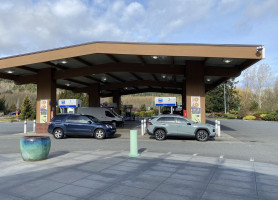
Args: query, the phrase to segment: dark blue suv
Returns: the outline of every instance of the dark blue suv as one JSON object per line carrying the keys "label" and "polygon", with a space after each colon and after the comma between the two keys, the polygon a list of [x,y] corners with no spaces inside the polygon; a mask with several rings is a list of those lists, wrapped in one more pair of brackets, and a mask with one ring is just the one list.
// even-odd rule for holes
{"label": "dark blue suv", "polygon": [[100,123],[97,119],[92,116],[88,115],[70,114],[59,114],[55,116],[54,116],[49,123],[48,130],[49,133],[53,134],[53,135],[56,139],[60,139],[64,137],[65,135],[70,136],[87,136],[94,137],[98,139],[103,139],[106,137],[112,137],[116,132],[116,127],[112,125]]}

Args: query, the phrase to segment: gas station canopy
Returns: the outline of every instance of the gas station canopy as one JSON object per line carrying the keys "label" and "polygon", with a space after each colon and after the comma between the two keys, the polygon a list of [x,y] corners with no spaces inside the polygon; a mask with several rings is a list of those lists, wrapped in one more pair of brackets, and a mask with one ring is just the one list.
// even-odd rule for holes
{"label": "gas station canopy", "polygon": [[189,63],[196,62],[201,63],[203,67],[202,73],[205,86],[205,91],[209,91],[230,78],[239,76],[243,70],[264,58],[264,47],[261,45],[218,45],[196,44],[165,44],[143,43],[96,42],[95,42],[90,43],[43,51],[3,58],[0,59],[0,78],[13,80],[17,84],[38,83],[39,78],[38,73],[42,70],[48,68],[52,68],[52,77],[56,82],[56,87],[58,88],[71,90],[75,92],[88,92],[89,88],[94,84],[99,84],[100,97],[110,97],[117,91],[121,95],[148,92],[156,92],[182,94],[187,77]]}

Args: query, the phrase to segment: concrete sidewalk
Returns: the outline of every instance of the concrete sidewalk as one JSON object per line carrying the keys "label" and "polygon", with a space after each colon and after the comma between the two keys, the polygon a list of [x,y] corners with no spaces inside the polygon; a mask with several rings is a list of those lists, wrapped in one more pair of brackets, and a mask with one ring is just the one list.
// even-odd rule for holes
{"label": "concrete sidewalk", "polygon": [[276,165],[253,162],[178,154],[146,152],[143,148],[140,157],[136,158],[132,158],[128,157],[129,152],[101,151],[51,152],[47,160],[34,162],[25,162],[21,159],[20,154],[0,154],[0,199],[35,199],[44,200],[49,199],[58,200],[85,199],[102,199],[104,200],[115,199],[123,200],[128,199],[150,199],[154,200],[197,199],[229,200],[242,199],[277,199],[278,195],[278,166]]}

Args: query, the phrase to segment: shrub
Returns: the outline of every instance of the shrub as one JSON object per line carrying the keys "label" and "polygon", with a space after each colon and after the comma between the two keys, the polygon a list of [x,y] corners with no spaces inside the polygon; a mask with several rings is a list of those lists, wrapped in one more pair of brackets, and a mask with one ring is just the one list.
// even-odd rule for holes
{"label": "shrub", "polygon": [[273,112],[266,115],[263,119],[267,121],[278,121],[278,112],[276,111],[277,112]]}
{"label": "shrub", "polygon": [[213,113],[214,117],[216,118],[223,117],[223,113],[219,112],[221,113]]}
{"label": "shrub", "polygon": [[261,114],[260,116],[263,120],[266,115],[267,117],[267,114]]}
{"label": "shrub", "polygon": [[152,117],[154,113],[151,109],[150,111],[146,111],[145,115],[147,115],[144,117]]}
{"label": "shrub", "polygon": [[245,117],[244,116],[243,120],[255,120],[257,118],[255,116],[249,115]]}
{"label": "shrub", "polygon": [[237,115],[233,114],[224,114],[224,117],[228,119],[237,119]]}
{"label": "shrub", "polygon": [[139,116],[141,117],[145,117],[145,113],[147,112],[144,111],[140,111]]}
{"label": "shrub", "polygon": [[134,114],[137,118],[138,117],[140,116],[140,112],[136,111],[135,110]]}
{"label": "shrub", "polygon": [[228,112],[231,114],[237,115],[238,113],[238,111],[233,109]]}

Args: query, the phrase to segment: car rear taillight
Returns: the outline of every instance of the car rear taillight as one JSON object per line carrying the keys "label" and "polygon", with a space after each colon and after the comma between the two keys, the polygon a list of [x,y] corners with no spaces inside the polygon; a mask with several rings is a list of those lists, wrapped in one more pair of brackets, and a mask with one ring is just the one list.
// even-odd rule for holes
{"label": "car rear taillight", "polygon": [[51,123],[50,121],[48,125],[51,125]]}
{"label": "car rear taillight", "polygon": [[152,123],[151,122],[147,122],[147,125],[152,125]]}

